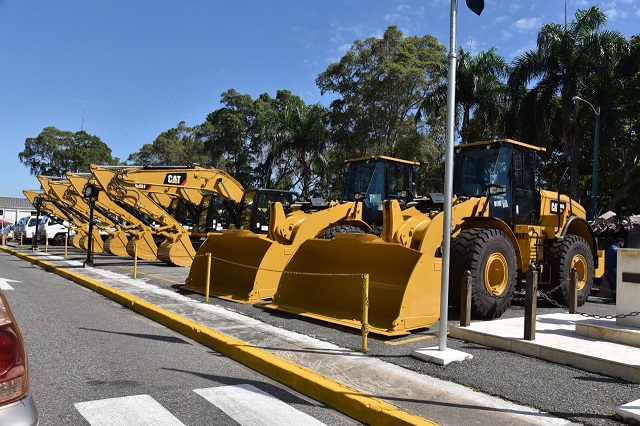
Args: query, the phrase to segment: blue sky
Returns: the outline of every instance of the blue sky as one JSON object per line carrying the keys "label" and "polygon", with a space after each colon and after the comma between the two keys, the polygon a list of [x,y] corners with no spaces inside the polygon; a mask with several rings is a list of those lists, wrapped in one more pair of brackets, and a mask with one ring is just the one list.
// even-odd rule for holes
{"label": "blue sky", "polygon": [[[208,114],[220,107],[220,94],[230,88],[256,97],[263,92],[275,96],[278,89],[288,89],[308,103],[329,103],[330,97],[320,95],[314,80],[332,62],[339,60],[355,40],[381,36],[389,25],[397,25],[406,36],[432,34],[449,48],[450,0],[260,0],[112,0],[99,2],[83,0],[0,0],[0,196],[23,197],[22,189],[38,189],[38,181],[17,158],[27,138],[37,136],[47,125],[74,132],[82,129],[99,137],[112,149],[113,156],[123,159],[183,120],[190,126],[202,123]],[[565,0],[484,0],[485,9],[480,18],[467,9],[463,0],[459,0],[457,41],[473,53],[496,46],[498,53],[510,61],[522,52],[534,48],[537,32],[541,25],[551,22],[564,23]],[[599,4],[609,18],[608,28],[618,30],[628,37],[639,32],[640,0],[619,0],[603,2],[580,0],[566,0],[567,15],[570,21],[576,9]]]}

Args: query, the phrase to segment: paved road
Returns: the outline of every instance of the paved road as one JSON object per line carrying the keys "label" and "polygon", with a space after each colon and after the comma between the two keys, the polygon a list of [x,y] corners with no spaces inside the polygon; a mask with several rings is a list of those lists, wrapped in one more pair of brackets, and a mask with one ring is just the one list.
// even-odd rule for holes
{"label": "paved road", "polygon": [[328,425],[355,425],[359,423],[166,328],[155,323],[97,294],[22,260],[0,252],[0,282],[16,316],[28,346],[32,392],[41,416],[40,425],[84,425],[134,426],[138,424],[187,425],[279,425],[283,424]]}
{"label": "paved road", "polygon": [[[439,323],[430,328],[418,331],[407,337],[392,339],[370,339],[368,356],[373,357],[493,395],[539,409],[572,421],[592,425],[622,424],[613,415],[616,407],[640,398],[640,388],[637,384],[491,348],[450,338],[447,343],[449,347],[471,353],[474,357],[471,362],[453,363],[443,367],[422,362],[409,356],[412,351],[421,347],[438,345],[435,337],[439,330]],[[354,332],[284,314],[266,310],[257,305],[241,305],[212,298],[209,303],[291,331],[318,338],[345,348],[357,350],[360,346],[360,336]],[[169,267],[159,262],[138,262],[138,278],[156,286],[178,292],[188,273],[188,268]],[[131,276],[133,268],[131,259],[96,254],[96,267]],[[592,314],[613,315],[616,309],[596,298],[592,298],[580,311]],[[565,311],[541,300],[538,305],[539,314]],[[523,316],[523,304],[517,304],[506,312],[506,316]],[[70,254],[70,258],[82,261],[86,255],[80,252]],[[203,301],[202,295],[183,293],[194,300]],[[456,318],[449,316],[453,324]]]}

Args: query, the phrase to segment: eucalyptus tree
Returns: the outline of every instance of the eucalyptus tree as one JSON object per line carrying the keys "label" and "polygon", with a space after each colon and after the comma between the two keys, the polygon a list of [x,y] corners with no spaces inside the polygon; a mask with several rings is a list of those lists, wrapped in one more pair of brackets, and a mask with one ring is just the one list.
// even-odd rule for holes
{"label": "eucalyptus tree", "polygon": [[127,160],[128,164],[143,165],[174,165],[179,166],[196,164],[207,165],[211,165],[212,160],[204,151],[204,142],[198,137],[199,129],[198,125],[194,128],[187,126],[183,120],[175,127],[161,133],[152,143],[143,145],[137,152],[130,154]]}
{"label": "eucalyptus tree", "polygon": [[368,154],[382,154],[414,158],[419,155],[422,143],[426,143],[430,137],[416,123],[417,112],[427,92],[439,81],[439,77],[446,66],[445,48],[431,35],[420,37],[404,37],[402,32],[395,26],[390,26],[381,38],[370,37],[364,40],[356,40],[350,49],[338,62],[330,64],[318,77],[315,82],[323,94],[330,92],[336,95],[330,106],[330,121],[333,141],[343,156],[360,156]]}
{"label": "eucalyptus tree", "polygon": [[113,158],[111,149],[98,137],[83,131],[74,132],[61,130],[51,126],[45,128],[35,137],[25,139],[25,149],[17,155],[20,161],[29,168],[31,175],[64,176],[68,171],[88,173],[90,164],[118,164],[119,158]]}
{"label": "eucalyptus tree", "polygon": [[237,93],[233,88],[221,94],[221,101],[222,107],[208,114],[206,120],[199,128],[198,137],[202,139],[205,152],[209,154],[214,165],[228,172],[245,186],[251,186],[258,185],[259,179],[254,168],[258,153],[255,147],[256,119],[255,104],[250,95]]}
{"label": "eucalyptus tree", "polygon": [[619,32],[605,30],[606,16],[596,5],[588,9],[577,11],[573,20],[567,25],[552,23],[543,25],[538,33],[536,49],[524,53],[515,60],[509,80],[509,87],[513,105],[517,112],[519,137],[529,142],[545,146],[550,150],[555,161],[551,163],[569,165],[571,172],[571,194],[580,199],[580,187],[579,172],[581,163],[588,164],[584,159],[587,150],[578,144],[580,130],[576,120],[574,96],[591,97],[592,102],[600,104],[598,96],[604,95],[602,91],[613,78],[613,71],[617,62],[624,53],[627,46],[626,40]]}

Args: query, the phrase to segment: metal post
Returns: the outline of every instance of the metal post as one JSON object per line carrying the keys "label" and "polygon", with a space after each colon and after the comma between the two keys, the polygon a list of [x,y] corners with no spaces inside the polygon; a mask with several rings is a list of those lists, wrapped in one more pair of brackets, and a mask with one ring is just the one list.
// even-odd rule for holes
{"label": "metal post", "polygon": [[48,253],[48,235],[46,231],[45,234],[45,253]]}
{"label": "metal post", "polygon": [[136,279],[137,277],[137,258],[138,260],[137,251],[138,248],[137,243],[134,243],[134,261],[133,278]]}
{"label": "metal post", "polygon": [[456,53],[456,28],[457,0],[451,0],[450,35],[449,65],[448,74],[447,107],[445,161],[445,176],[443,222],[441,293],[439,347],[439,351],[445,351],[447,347],[449,274],[451,233],[452,226],[453,180],[453,164],[455,117],[455,91],[457,58]]}
{"label": "metal post", "polygon": [[212,260],[211,253],[209,252],[210,253],[206,253],[207,261],[205,288],[205,302],[209,303],[210,283],[211,264]]}
{"label": "metal post", "polygon": [[569,300],[569,313],[573,314],[577,313],[577,305],[578,307],[577,299],[578,293],[577,288],[578,280],[577,269],[573,267],[570,272]]}
{"label": "metal post", "polygon": [[65,235],[64,253],[64,257],[65,259],[67,258],[68,246],[68,232],[67,235]]}
{"label": "metal post", "polygon": [[524,340],[535,340],[536,326],[537,296],[538,276],[538,272],[536,269],[534,264],[530,264],[528,272],[526,274],[526,284],[525,307],[525,311]]}
{"label": "metal post", "polygon": [[369,298],[369,274],[362,274],[363,283],[362,304],[362,352],[365,353],[368,351],[368,331],[369,327],[368,322]]}
{"label": "metal post", "polygon": [[89,197],[89,224],[88,231],[89,235],[88,244],[87,257],[83,265],[84,267],[89,266],[93,266],[93,219],[94,199]]}
{"label": "metal post", "polygon": [[460,315],[460,326],[465,327],[470,326],[471,316],[472,287],[472,282],[471,273],[469,270],[465,270],[461,285],[462,285],[462,291]]}

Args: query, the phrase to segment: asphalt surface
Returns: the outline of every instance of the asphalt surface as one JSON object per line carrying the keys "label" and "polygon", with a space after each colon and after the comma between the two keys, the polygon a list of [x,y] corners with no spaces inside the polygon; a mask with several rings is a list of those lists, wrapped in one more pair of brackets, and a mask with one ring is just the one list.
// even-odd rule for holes
{"label": "asphalt surface", "polygon": [[[629,424],[614,415],[616,407],[640,398],[640,386],[636,383],[588,372],[562,365],[452,338],[447,338],[447,346],[473,355],[473,360],[466,362],[456,362],[443,366],[422,362],[409,355],[416,349],[438,345],[437,335],[440,327],[437,323],[428,329],[418,330],[411,335],[393,339],[370,335],[368,356],[447,381],[456,383],[478,391],[537,409],[570,421],[590,425],[608,425]],[[239,313],[266,323],[353,350],[360,350],[362,338],[358,332],[266,309],[259,305],[243,305],[211,297],[208,303]],[[189,273],[189,269],[169,266],[157,261],[138,261],[137,278],[159,287],[180,293],[195,300],[204,301],[204,296],[179,289]],[[131,276],[133,272],[133,260],[129,258],[119,258],[104,254],[96,254],[94,259],[96,267]],[[602,298],[592,297],[579,311],[591,315],[607,316],[615,314],[615,306],[604,302]],[[538,305],[538,314],[566,312],[567,308],[557,307],[540,298]],[[503,317],[524,316],[523,301],[516,301]],[[82,261],[87,257],[85,252],[69,249],[69,258]],[[51,253],[62,254],[62,248],[50,247]],[[450,324],[458,324],[457,318],[450,312]]]}
{"label": "asphalt surface", "polygon": [[[0,277],[15,279],[14,289],[5,292],[28,346],[30,372],[30,387],[40,415],[39,426],[89,425],[74,405],[80,403],[92,405],[109,398],[129,398],[147,394],[189,426],[238,425],[232,418],[197,394],[194,390],[225,386],[251,385],[277,398],[293,408],[331,426],[353,426],[359,423],[250,369],[243,365],[146,318],[83,287],[17,258],[0,252],[3,267]],[[237,405],[249,408],[256,402],[239,400]]]}

